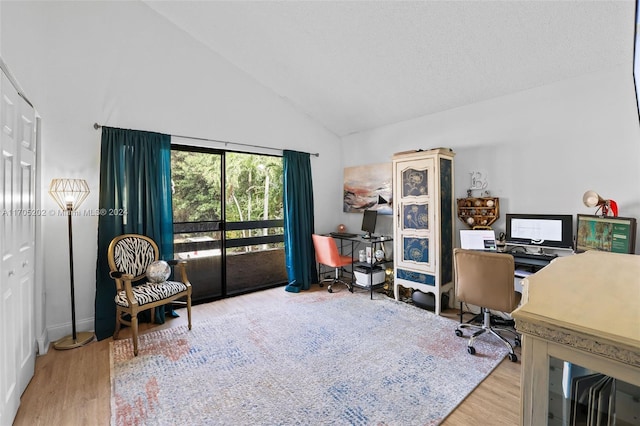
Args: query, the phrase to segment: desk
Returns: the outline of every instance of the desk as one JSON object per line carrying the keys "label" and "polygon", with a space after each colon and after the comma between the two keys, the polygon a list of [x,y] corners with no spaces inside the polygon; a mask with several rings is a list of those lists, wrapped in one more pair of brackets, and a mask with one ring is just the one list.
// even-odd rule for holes
{"label": "desk", "polygon": [[[600,373],[618,380],[620,393],[615,407],[618,412],[618,424],[635,424],[640,413],[640,312],[640,256],[590,251],[580,254],[558,258],[548,266],[525,280],[522,305],[512,313],[518,331],[522,333],[521,425],[568,425],[572,415],[567,408],[571,401],[558,385],[557,371],[562,372],[563,362]],[[622,423],[622,416],[629,415]]]}
{"label": "desk", "polygon": [[[560,257],[572,255],[572,251],[565,249],[554,249],[555,253],[551,254],[545,253],[541,254],[537,254],[527,251],[519,251],[522,250],[527,250],[528,247],[534,250],[540,250],[539,248],[517,245],[519,246],[513,246],[505,251],[501,251],[504,253],[513,256],[515,265],[515,273],[514,282],[515,290],[521,293],[523,292],[522,287],[521,280],[540,270],[548,265],[552,261]],[[514,250],[517,248],[521,250]]]}
{"label": "desk", "polygon": [[352,268],[362,267],[368,270],[367,274],[369,275],[368,280],[371,285],[360,285],[354,280],[355,276],[354,270],[352,270],[352,284],[362,288],[370,288],[370,298],[373,299],[373,291],[374,287],[382,285],[384,282],[380,284],[373,284],[373,278],[371,274],[375,267],[382,266],[384,272],[384,265],[388,263],[392,263],[394,259],[384,259],[381,261],[376,261],[374,255],[376,250],[382,247],[382,243],[394,241],[392,237],[382,236],[373,236],[370,238],[363,238],[362,236],[348,237],[350,236],[327,234],[340,241],[340,248],[344,255],[344,242],[350,243],[351,247],[351,257],[355,255],[357,246],[363,245],[370,248],[371,254],[369,262],[364,262],[354,261]]}

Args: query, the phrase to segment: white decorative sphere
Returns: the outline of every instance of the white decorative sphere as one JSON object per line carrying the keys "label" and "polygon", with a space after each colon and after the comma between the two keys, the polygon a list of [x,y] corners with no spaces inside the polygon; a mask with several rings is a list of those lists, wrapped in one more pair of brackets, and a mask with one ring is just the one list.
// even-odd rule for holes
{"label": "white decorative sphere", "polygon": [[473,217],[469,217],[467,218],[467,222],[469,225],[473,225],[475,221]]}
{"label": "white decorative sphere", "polygon": [[162,260],[158,260],[151,263],[148,267],[146,271],[146,275],[150,282],[156,283],[160,283],[166,281],[169,277],[171,273],[171,269],[168,263]]}
{"label": "white decorative sphere", "polygon": [[383,260],[385,255],[383,250],[379,249],[374,252],[375,258],[378,262]]}
{"label": "white decorative sphere", "polygon": [[492,200],[487,200],[486,205],[488,207],[493,207],[494,205],[494,201]]}

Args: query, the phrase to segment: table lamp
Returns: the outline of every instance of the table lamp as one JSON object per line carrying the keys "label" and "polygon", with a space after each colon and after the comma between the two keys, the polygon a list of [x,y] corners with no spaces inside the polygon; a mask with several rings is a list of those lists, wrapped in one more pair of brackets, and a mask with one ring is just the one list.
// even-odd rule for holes
{"label": "table lamp", "polygon": [[602,198],[599,194],[592,190],[588,190],[583,195],[583,203],[588,207],[599,207],[595,212],[601,211],[602,216],[607,216],[610,210],[614,217],[618,217],[618,208],[617,203],[613,200],[609,200]]}
{"label": "table lamp", "polygon": [[77,333],[76,328],[75,305],[74,278],[73,257],[72,222],[73,211],[77,209],[87,197],[90,191],[87,182],[83,179],[77,179],[60,178],[52,180],[49,189],[49,193],[61,209],[66,212],[68,219],[69,262],[72,324],[72,335],[63,338],[53,343],[54,349],[72,349],[84,345],[93,340],[94,335],[90,332],[83,332]]}

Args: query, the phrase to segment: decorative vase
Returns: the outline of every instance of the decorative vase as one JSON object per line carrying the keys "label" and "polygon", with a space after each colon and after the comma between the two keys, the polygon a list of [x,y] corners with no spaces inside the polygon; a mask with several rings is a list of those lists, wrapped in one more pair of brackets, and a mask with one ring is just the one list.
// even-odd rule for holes
{"label": "decorative vase", "polygon": [[379,262],[383,260],[384,260],[385,254],[383,250],[379,249],[377,251],[376,249],[374,256],[375,254],[375,259]]}

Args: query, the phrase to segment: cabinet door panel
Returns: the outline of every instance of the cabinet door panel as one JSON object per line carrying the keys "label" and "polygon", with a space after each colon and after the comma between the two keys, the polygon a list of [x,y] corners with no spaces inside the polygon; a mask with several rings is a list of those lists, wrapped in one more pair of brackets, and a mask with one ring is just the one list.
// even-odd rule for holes
{"label": "cabinet door panel", "polygon": [[432,254],[434,250],[431,226],[434,222],[435,197],[432,196],[434,189],[434,162],[432,158],[425,160],[413,160],[396,163],[396,176],[400,177],[396,182],[396,192],[402,195],[396,199],[398,212],[395,243],[396,261],[399,267],[409,268],[419,266],[423,270],[433,273]]}
{"label": "cabinet door panel", "polygon": [[429,219],[429,203],[402,203],[402,218],[401,225],[404,231],[412,230],[419,231],[419,230],[428,231],[430,222]]}
{"label": "cabinet door panel", "polygon": [[412,197],[427,196],[431,193],[429,185],[430,181],[428,170],[424,168],[413,168],[409,167],[402,171],[401,186],[401,195],[403,198]]}

